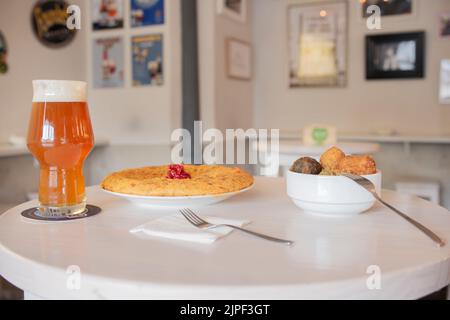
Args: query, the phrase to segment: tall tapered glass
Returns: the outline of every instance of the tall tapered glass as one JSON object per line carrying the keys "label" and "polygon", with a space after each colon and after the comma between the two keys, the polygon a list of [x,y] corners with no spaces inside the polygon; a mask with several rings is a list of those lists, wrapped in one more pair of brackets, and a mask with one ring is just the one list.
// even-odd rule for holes
{"label": "tall tapered glass", "polygon": [[40,80],[34,80],[33,85],[33,98],[31,115],[29,123],[27,142],[28,148],[40,164],[39,197],[39,205],[38,210],[40,215],[46,217],[70,217],[83,215],[86,209],[85,179],[83,173],[83,163],[94,146],[94,137],[86,97],[87,83],[78,81]]}

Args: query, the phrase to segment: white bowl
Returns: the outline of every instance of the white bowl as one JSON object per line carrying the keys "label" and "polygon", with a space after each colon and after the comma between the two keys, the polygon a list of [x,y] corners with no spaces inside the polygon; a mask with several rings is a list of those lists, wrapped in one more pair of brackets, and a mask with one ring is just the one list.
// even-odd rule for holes
{"label": "white bowl", "polygon": [[[287,173],[287,192],[295,204],[306,212],[316,214],[332,216],[343,216],[354,215],[365,211],[371,208],[374,204],[376,200],[369,192],[355,182],[343,176],[327,176],[304,174],[293,172],[289,170]],[[380,171],[375,174],[363,176],[369,180],[375,185],[377,193],[380,195],[382,175]]]}

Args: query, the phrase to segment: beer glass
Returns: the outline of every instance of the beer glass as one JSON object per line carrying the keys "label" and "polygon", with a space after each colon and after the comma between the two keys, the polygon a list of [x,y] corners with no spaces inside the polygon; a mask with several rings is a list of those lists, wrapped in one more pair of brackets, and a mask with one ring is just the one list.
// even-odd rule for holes
{"label": "beer glass", "polygon": [[86,98],[86,83],[77,81],[41,80],[34,80],[33,85],[33,98],[31,115],[29,123],[27,142],[28,148],[40,164],[39,197],[38,215],[49,218],[74,217],[84,215],[86,208],[86,202],[85,185],[83,173],[83,164],[94,144],[94,138]]}

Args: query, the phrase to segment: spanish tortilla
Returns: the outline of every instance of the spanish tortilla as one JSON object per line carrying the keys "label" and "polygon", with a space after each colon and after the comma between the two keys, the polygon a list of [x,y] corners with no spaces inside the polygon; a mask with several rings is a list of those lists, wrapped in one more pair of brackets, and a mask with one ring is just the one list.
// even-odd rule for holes
{"label": "spanish tortilla", "polygon": [[188,196],[215,195],[238,191],[246,188],[252,185],[254,181],[253,177],[245,171],[236,167],[229,167],[214,165],[184,165],[184,170],[191,175],[191,179],[171,179],[167,178],[168,166],[155,166],[124,170],[119,172],[112,173],[104,179],[101,185],[103,189],[113,192],[132,195],[169,197],[174,196]]}

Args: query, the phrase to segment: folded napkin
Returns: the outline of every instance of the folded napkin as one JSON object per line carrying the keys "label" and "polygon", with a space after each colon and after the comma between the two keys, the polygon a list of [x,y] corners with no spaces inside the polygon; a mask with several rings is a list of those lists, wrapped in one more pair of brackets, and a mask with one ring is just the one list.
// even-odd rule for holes
{"label": "folded napkin", "polygon": [[[136,227],[130,230],[130,233],[145,237],[147,236],[154,237],[159,237],[201,243],[210,244],[223,237],[229,234],[234,229],[227,227],[220,227],[208,230],[202,230],[197,228],[191,224],[180,214],[165,216],[150,221],[142,225]],[[203,219],[214,224],[229,224],[241,227],[249,223],[249,221],[243,220],[235,220],[202,216]]]}

